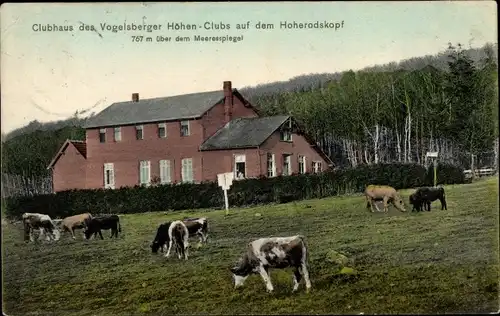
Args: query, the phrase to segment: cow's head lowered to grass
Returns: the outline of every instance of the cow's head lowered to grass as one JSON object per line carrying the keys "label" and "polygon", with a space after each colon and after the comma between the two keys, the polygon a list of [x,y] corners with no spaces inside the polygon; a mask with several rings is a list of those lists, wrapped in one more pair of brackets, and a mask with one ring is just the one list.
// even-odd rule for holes
{"label": "cow's head lowered to grass", "polygon": [[268,292],[273,292],[273,286],[268,272],[269,268],[282,269],[289,267],[294,267],[294,273],[293,278],[294,284],[293,291],[297,290],[300,282],[303,276],[308,291],[311,286],[307,265],[308,250],[303,236],[298,235],[286,237],[275,237],[261,238],[250,242],[247,246],[246,252],[230,270],[233,275],[235,289],[242,286],[250,274],[259,273],[265,283]]}

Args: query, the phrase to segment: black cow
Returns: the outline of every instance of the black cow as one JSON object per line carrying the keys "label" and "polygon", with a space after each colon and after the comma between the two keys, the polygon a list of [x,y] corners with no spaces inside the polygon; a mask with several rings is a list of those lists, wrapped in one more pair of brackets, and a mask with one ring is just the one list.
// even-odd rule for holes
{"label": "black cow", "polygon": [[[208,234],[208,221],[206,217],[200,218],[186,218],[182,220],[187,228],[189,233],[189,237],[196,236],[198,235],[200,239],[199,243],[201,244],[207,242]],[[168,230],[172,222],[167,222],[158,226],[157,232],[151,247],[153,253],[157,253],[159,249],[163,252],[165,246],[169,244],[170,238],[169,240]]]}
{"label": "black cow", "polygon": [[445,192],[443,187],[422,187],[417,189],[414,193],[409,196],[409,201],[413,206],[412,211],[420,211],[424,210],[431,211],[431,203],[439,199],[441,203],[441,210],[447,210],[447,205],[445,196]]}
{"label": "black cow", "polygon": [[163,251],[165,246],[168,246],[169,241],[169,237],[168,232],[171,222],[167,222],[162,224],[158,227],[156,235],[151,247],[153,253],[157,253],[160,248],[162,253]]}
{"label": "black cow", "polygon": [[104,239],[102,235],[101,230],[106,230],[111,229],[111,239],[114,235],[118,239],[118,232],[121,232],[121,226],[119,221],[119,217],[116,215],[102,215],[86,220],[86,228],[84,232],[85,238],[90,240],[91,235],[96,236],[98,232],[101,239]]}

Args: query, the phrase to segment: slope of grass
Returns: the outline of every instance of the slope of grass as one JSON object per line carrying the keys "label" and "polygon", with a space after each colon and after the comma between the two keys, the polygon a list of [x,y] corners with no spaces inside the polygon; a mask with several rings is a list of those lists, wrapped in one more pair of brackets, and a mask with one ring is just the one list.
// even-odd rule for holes
{"label": "slope of grass", "polygon": [[[138,214],[121,216],[122,234],[118,240],[110,240],[108,231],[104,232],[105,240],[83,241],[80,233],[76,242],[65,235],[55,244],[25,244],[22,239],[22,229],[9,224],[2,226],[3,240],[3,305],[8,315],[53,315],[206,314],[309,314],[438,313],[489,312],[498,310],[499,242],[498,177],[475,183],[446,187],[448,211],[441,211],[439,202],[433,203],[431,212],[403,213],[391,208],[389,214],[368,213],[363,196],[338,197],[254,208],[232,210],[229,217],[224,217],[224,211],[201,211],[170,214],[160,213]],[[229,269],[251,239],[264,236],[302,234],[307,237],[310,253],[310,273],[313,289],[307,295],[302,284],[299,292],[291,294],[292,276],[289,270],[272,270],[271,277],[277,293],[267,294],[260,275],[251,276],[242,289],[234,290]],[[160,223],[171,219],[201,215],[209,217],[211,233],[208,244],[199,249],[192,248],[187,263],[172,256],[168,261],[161,255],[152,255],[149,246]],[[338,268],[323,259],[329,250],[342,251],[354,260],[352,266],[359,274],[350,277],[337,275]],[[411,191],[402,191],[406,202]],[[194,247],[197,239],[190,241]]]}

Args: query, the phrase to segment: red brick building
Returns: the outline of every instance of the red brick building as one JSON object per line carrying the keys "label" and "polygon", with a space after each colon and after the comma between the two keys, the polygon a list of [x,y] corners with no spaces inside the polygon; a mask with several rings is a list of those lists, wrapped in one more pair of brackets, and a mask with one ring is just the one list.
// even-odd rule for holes
{"label": "red brick building", "polygon": [[155,183],[217,181],[217,173],[233,172],[236,178],[255,177],[266,175],[270,177],[283,174],[318,172],[330,167],[332,162],[313,141],[301,132],[300,126],[289,116],[259,117],[255,109],[237,90],[231,87],[231,82],[224,82],[223,90],[175,96],[140,100],[137,93],[132,94],[132,101],[115,103],[87,121],[86,130],[86,142],[66,140],[47,168],[52,169],[54,191],[89,188],[114,188]]}

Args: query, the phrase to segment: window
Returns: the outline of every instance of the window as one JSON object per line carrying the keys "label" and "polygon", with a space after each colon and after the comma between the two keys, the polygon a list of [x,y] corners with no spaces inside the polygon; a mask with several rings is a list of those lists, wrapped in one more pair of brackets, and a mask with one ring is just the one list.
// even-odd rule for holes
{"label": "window", "polygon": [[100,143],[105,143],[106,133],[106,129],[104,128],[99,130],[99,135]]}
{"label": "window", "polygon": [[114,164],[112,163],[105,163],[104,166],[104,188],[106,189],[111,188],[109,189],[113,189],[115,188],[114,173]]}
{"label": "window", "polygon": [[170,160],[160,160],[159,164],[160,170],[160,183],[163,184],[170,183],[171,181],[171,171]]}
{"label": "window", "polygon": [[298,156],[298,162],[299,166],[298,170],[299,174],[303,174],[306,173],[306,160],[305,156]]}
{"label": "window", "polygon": [[190,134],[189,125],[189,121],[182,121],[180,122],[181,126],[180,128],[181,134],[181,136],[189,136]]}
{"label": "window", "polygon": [[158,126],[158,137],[161,138],[166,138],[167,134],[166,127],[166,123],[159,123]]}
{"label": "window", "polygon": [[283,167],[282,174],[285,176],[291,175],[291,155],[289,154],[284,154],[283,157]]}
{"label": "window", "polygon": [[185,158],[183,159],[182,160],[182,182],[193,182],[193,173],[192,162],[192,158]]}
{"label": "window", "polygon": [[244,179],[246,176],[246,156],[244,155],[235,155],[234,157],[235,161],[234,170],[234,177],[237,179]]}
{"label": "window", "polygon": [[149,186],[151,181],[150,166],[150,161],[140,161],[140,185],[142,185]]}
{"label": "window", "polygon": [[138,125],[137,127],[136,125],[136,139],[138,140],[142,140],[144,135],[143,134],[143,127],[142,125]]}
{"label": "window", "polygon": [[114,130],[114,141],[117,142],[121,141],[121,128],[119,127],[115,127]]}
{"label": "window", "polygon": [[313,161],[312,164],[312,168],[314,173],[317,173],[321,172],[322,165],[321,167],[321,162],[317,161]]}
{"label": "window", "polygon": [[280,140],[283,141],[291,142],[292,140],[292,136],[290,130],[285,129],[280,131]]}
{"label": "window", "polygon": [[268,152],[267,157],[267,176],[270,177],[275,177],[276,175],[275,154],[269,154]]}

